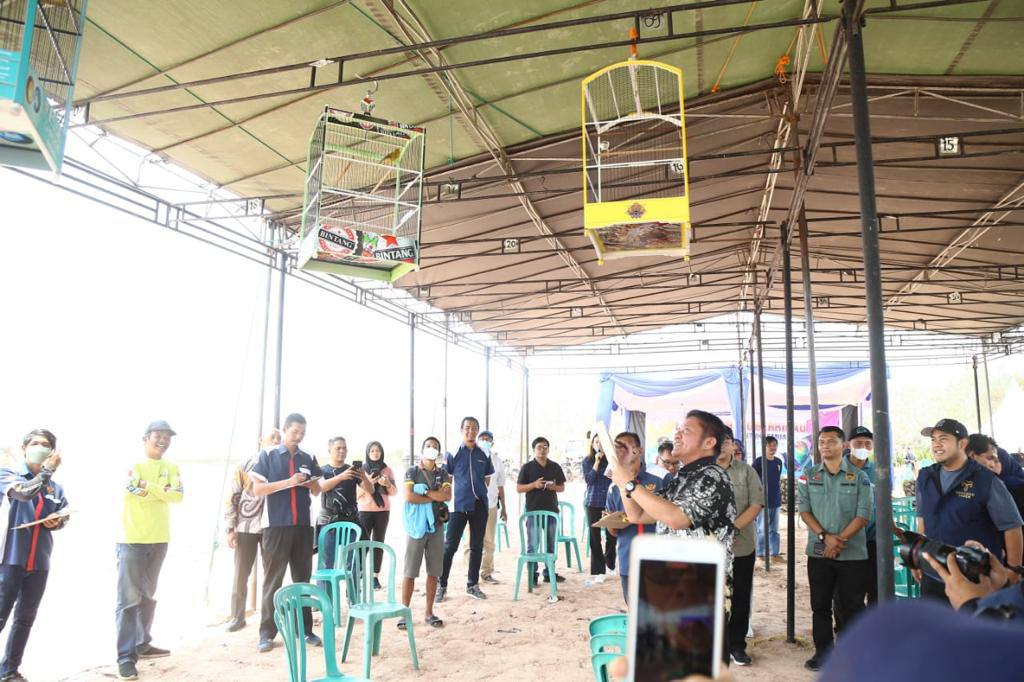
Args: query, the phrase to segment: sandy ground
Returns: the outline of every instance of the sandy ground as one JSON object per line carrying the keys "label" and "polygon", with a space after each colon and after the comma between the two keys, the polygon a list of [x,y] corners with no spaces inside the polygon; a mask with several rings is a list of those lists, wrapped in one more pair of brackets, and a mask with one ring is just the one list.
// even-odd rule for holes
{"label": "sandy ground", "polygon": [[[484,586],[489,598],[485,602],[469,598],[462,589],[466,569],[460,551],[453,568],[449,599],[435,610],[447,625],[442,629],[431,629],[422,623],[424,598],[421,578],[413,602],[420,671],[413,670],[405,636],[391,621],[385,624],[381,656],[374,659],[371,673],[375,679],[403,680],[424,679],[478,679],[519,681],[555,675],[560,682],[593,680],[586,641],[587,622],[593,617],[624,609],[617,575],[601,585],[587,586],[589,563],[584,557],[585,573],[564,567],[564,554],[558,571],[568,579],[559,586],[559,603],[547,604],[547,591],[522,592],[519,602],[512,601],[516,550],[507,548],[495,557],[500,585]],[[769,574],[760,561],[756,569],[752,620],[754,632],[747,649],[756,662],[750,668],[733,668],[734,681],[811,680],[814,676],[803,668],[803,661],[810,656],[810,614],[803,555],[804,532],[800,531],[797,538],[796,644],[786,644],[785,591],[786,564],[774,564]],[[189,636],[158,639],[157,644],[173,644],[172,656],[140,663],[140,679],[279,681],[287,677],[282,646],[267,655],[255,652],[257,616],[250,615],[248,628],[228,635],[219,624],[194,629]],[[61,678],[78,682],[116,678],[115,666],[107,663]],[[347,675],[361,675],[361,625],[357,625],[349,660],[340,667]],[[388,535],[401,562],[402,529],[395,511]],[[310,678],[323,673],[323,659],[312,649]],[[570,489],[570,500],[583,491]],[[783,548],[787,541],[783,527]]]}

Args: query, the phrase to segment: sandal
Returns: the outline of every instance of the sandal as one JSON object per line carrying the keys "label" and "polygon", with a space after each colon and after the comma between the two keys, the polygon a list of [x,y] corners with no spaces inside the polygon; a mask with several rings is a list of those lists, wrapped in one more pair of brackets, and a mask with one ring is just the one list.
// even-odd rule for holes
{"label": "sandal", "polygon": [[434,615],[432,615],[425,619],[425,623],[431,626],[436,628],[440,628],[444,626],[443,620],[439,618]]}
{"label": "sandal", "polygon": [[406,628],[406,624],[404,620],[399,620],[397,623],[397,628],[400,630],[404,631],[408,628]]}

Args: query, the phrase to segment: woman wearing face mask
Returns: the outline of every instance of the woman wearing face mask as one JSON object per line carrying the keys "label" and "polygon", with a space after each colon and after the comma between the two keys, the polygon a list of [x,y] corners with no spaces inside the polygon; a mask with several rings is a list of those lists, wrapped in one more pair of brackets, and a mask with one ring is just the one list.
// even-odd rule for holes
{"label": "woman wearing face mask", "polygon": [[[366,458],[363,464],[363,468],[372,487],[372,493],[362,488],[357,489],[357,496],[359,519],[363,529],[363,538],[384,543],[390,512],[390,496],[396,495],[397,491],[392,470],[385,464],[383,447],[379,441],[371,441],[366,448]],[[378,550],[374,555],[374,589],[380,589],[379,575],[383,558],[383,552]]]}
{"label": "woman wearing face mask", "polygon": [[[0,556],[4,557],[0,570],[0,630],[7,623],[13,608],[14,619],[9,633],[5,656],[0,664],[0,679],[7,680],[25,679],[17,671],[46,586],[53,543],[52,532],[63,527],[69,518],[65,510],[68,505],[61,486],[51,480],[61,461],[54,433],[44,429],[36,429],[24,437],[22,447],[24,462],[20,467],[0,469],[0,524],[4,533],[0,538]],[[26,524],[33,524],[23,528],[17,528]]]}

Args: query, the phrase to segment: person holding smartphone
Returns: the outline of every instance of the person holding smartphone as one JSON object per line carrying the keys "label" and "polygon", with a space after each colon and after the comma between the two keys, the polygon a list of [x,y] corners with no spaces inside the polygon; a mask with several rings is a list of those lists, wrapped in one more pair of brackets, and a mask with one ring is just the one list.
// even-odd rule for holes
{"label": "person holding smartphone", "polygon": [[[533,440],[531,446],[535,457],[521,468],[517,482],[517,492],[525,494],[525,511],[547,511],[559,514],[557,494],[564,491],[566,479],[561,466],[548,458],[550,446],[549,441],[542,435]],[[540,543],[539,530],[531,523],[528,527],[528,552],[535,552]],[[546,528],[548,548],[554,550],[557,534],[557,524],[549,523]],[[544,582],[564,582],[565,578],[557,574],[552,578],[545,567],[544,574]]]}
{"label": "person holding smartphone", "polygon": [[[310,515],[311,494],[319,495],[321,491],[318,479],[322,474],[316,458],[298,448],[306,432],[306,420],[301,414],[293,413],[286,418],[282,431],[283,443],[274,449],[262,453],[250,473],[253,483],[253,495],[266,497],[262,534],[262,557],[264,573],[258,651],[262,653],[272,650],[277,628],[273,618],[274,612],[273,597],[283,582],[285,571],[290,569],[292,582],[308,582],[312,572],[313,529]],[[306,642],[314,646],[322,646],[322,640],[312,632],[312,615],[310,609],[303,609]]]}
{"label": "person holding smartphone", "polygon": [[[361,466],[357,468],[346,463],[347,451],[347,443],[345,437],[337,436],[328,440],[328,450],[329,464],[321,466],[322,479],[320,480],[321,496],[321,507],[317,518],[314,542],[315,547],[323,527],[336,522],[349,522],[360,526],[360,534],[353,541],[363,538],[363,532],[358,513],[357,490],[372,493],[373,487]],[[326,555],[323,559],[325,568],[334,568],[335,543],[332,538],[326,545]]]}
{"label": "person holding smartphone", "polygon": [[594,583],[604,583],[606,570],[615,570],[616,556],[616,538],[614,534],[608,533],[605,548],[601,547],[602,529],[592,526],[603,516],[611,480],[605,475],[608,465],[608,459],[602,449],[599,437],[596,433],[592,438],[589,453],[582,459],[581,468],[586,485],[584,500],[587,518],[591,555],[591,575],[595,576]]}
{"label": "person holding smartphone", "polygon": [[[366,445],[366,458],[363,463],[363,470],[371,486],[369,491],[361,487],[356,489],[360,523],[363,528],[363,538],[384,543],[390,516],[390,497],[398,493],[393,472],[385,462],[383,446],[379,441],[372,441]],[[381,589],[379,578],[383,557],[383,550],[374,550],[374,589]]]}

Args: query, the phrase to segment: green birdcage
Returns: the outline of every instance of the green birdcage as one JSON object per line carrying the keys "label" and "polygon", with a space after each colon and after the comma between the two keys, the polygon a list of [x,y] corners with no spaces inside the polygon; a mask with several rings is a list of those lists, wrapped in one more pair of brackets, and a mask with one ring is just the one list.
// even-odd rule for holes
{"label": "green birdcage", "polygon": [[337,109],[326,107],[315,128],[309,146],[298,266],[306,269],[391,282],[418,268],[422,201],[425,132],[422,128]]}

